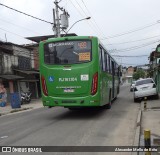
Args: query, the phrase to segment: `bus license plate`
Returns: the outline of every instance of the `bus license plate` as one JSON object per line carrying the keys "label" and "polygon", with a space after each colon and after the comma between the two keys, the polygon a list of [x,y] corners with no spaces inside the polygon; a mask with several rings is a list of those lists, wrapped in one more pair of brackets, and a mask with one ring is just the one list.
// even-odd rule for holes
{"label": "bus license plate", "polygon": [[64,89],[64,92],[71,93],[69,92],[74,92],[74,89]]}

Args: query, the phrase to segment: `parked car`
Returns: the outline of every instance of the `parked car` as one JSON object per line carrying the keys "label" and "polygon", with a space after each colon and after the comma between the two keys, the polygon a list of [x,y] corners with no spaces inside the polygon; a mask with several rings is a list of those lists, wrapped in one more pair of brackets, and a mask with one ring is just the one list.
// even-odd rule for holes
{"label": "parked car", "polygon": [[135,90],[134,89],[136,81],[132,81],[130,88],[130,90],[131,92]]}
{"label": "parked car", "polygon": [[135,84],[134,91],[134,102],[136,102],[140,99],[145,98],[143,97],[154,96],[158,99],[159,98],[158,93],[155,82],[154,81],[152,78],[147,78],[145,79],[137,80]]}

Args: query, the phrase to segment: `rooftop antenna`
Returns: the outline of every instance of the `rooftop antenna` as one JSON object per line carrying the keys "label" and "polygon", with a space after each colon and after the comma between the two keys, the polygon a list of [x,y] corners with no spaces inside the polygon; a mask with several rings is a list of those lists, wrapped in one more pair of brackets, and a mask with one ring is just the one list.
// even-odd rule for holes
{"label": "rooftop antenna", "polygon": [[7,43],[7,36],[5,32],[5,39]]}

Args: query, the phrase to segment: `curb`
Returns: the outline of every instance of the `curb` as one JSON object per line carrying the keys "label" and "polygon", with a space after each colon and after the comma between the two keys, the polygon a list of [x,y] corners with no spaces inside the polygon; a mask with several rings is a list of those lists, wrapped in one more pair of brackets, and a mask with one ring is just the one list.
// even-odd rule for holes
{"label": "curb", "polygon": [[[137,125],[135,134],[135,138],[133,144],[133,146],[139,146],[140,144],[140,134],[141,124],[142,112],[140,108],[138,115],[136,123]],[[137,155],[140,153],[138,152],[132,152],[132,155]]]}
{"label": "curb", "polygon": [[0,116],[2,116],[15,113],[27,110],[30,110],[34,108],[32,107],[28,107],[28,108],[14,109],[8,112],[2,113],[0,113]]}

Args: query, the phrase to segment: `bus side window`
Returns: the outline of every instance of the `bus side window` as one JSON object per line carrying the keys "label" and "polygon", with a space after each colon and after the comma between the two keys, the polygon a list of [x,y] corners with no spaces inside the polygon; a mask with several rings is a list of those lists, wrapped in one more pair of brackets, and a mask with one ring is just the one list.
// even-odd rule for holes
{"label": "bus side window", "polygon": [[114,70],[116,77],[117,75],[117,67],[115,61],[114,63]]}
{"label": "bus side window", "polygon": [[117,75],[116,67],[116,63],[114,62],[113,61],[114,69],[114,75]]}
{"label": "bus side window", "polygon": [[105,61],[104,59],[105,63],[105,71],[108,72],[108,68],[107,61],[108,63],[107,58],[107,54],[106,51],[104,56],[106,57],[104,57]]}
{"label": "bus side window", "polygon": [[112,60],[110,58],[110,73],[112,74],[113,69]]}
{"label": "bus side window", "polygon": [[103,69],[101,70],[106,71],[105,58],[105,53],[103,49],[102,50],[102,57]]}
{"label": "bus side window", "polygon": [[109,69],[109,73],[111,73],[111,69],[110,60],[109,54],[108,56],[108,63]]}
{"label": "bus side window", "polygon": [[110,55],[106,54],[106,66],[107,70],[105,70],[109,73],[110,72],[109,63],[109,56]]}
{"label": "bus side window", "polygon": [[113,75],[115,75],[115,67],[114,62],[115,61],[111,60],[112,72]]}
{"label": "bus side window", "polygon": [[99,64],[102,71],[103,69],[102,56],[102,49],[103,48],[99,47]]}
{"label": "bus side window", "polygon": [[116,63],[116,75],[119,76],[119,67]]}

